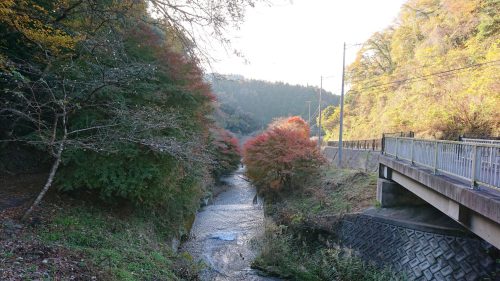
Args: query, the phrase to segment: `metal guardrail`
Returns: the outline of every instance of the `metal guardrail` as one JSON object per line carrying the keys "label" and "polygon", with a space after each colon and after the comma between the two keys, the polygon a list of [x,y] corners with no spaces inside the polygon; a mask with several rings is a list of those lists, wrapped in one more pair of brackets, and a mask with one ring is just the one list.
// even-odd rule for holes
{"label": "metal guardrail", "polygon": [[476,188],[479,184],[494,188],[500,188],[500,145],[474,142],[443,141],[437,140],[430,140],[399,137],[385,137],[382,150],[384,154],[400,159],[407,160],[416,165],[420,165],[431,169],[436,173],[441,173],[446,174],[460,178],[470,182],[472,188]]}
{"label": "metal guardrail", "polygon": [[[377,151],[381,151],[382,147],[382,140],[380,139],[371,139],[367,140],[363,140],[343,141],[341,146],[345,149],[369,150]],[[333,147],[339,147],[339,142],[337,141],[329,141],[328,140],[327,145]]]}
{"label": "metal guardrail", "polygon": [[[414,138],[414,131],[409,131],[407,132],[402,132],[382,133],[382,139],[377,139],[355,140],[348,140],[342,142],[342,147],[345,148],[350,149],[363,150],[382,151],[382,147],[384,146],[384,137],[409,137]],[[335,147],[339,147],[339,141],[328,141],[326,146]]]}
{"label": "metal guardrail", "polygon": [[465,138],[461,138],[461,141],[467,143],[478,143],[489,144],[493,144],[500,145],[500,140],[488,139],[481,139]]}
{"label": "metal guardrail", "polygon": [[406,137],[411,138],[415,137],[415,132],[411,131],[402,131],[400,132],[385,132],[381,135],[384,137]]}

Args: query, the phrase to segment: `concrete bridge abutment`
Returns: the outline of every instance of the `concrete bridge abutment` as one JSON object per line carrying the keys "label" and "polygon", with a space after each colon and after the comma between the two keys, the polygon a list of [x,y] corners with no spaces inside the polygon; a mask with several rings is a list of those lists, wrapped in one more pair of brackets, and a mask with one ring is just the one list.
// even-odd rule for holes
{"label": "concrete bridge abutment", "polygon": [[377,179],[377,190],[376,197],[377,201],[382,208],[398,207],[411,206],[421,206],[429,204],[423,200],[394,181],[382,178]]}
{"label": "concrete bridge abutment", "polygon": [[377,199],[382,206],[409,206],[426,202],[486,241],[500,249],[500,196],[498,192],[486,189],[474,190],[465,185],[460,181],[434,173],[428,169],[422,168],[387,157],[380,156],[379,179],[377,189]]}

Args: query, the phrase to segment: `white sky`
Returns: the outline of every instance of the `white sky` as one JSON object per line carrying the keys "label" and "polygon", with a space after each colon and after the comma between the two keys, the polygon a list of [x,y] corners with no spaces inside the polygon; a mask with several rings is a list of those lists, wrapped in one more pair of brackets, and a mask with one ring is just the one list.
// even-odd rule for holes
{"label": "white sky", "polygon": [[[212,66],[214,72],[225,74],[240,74],[248,78],[286,82],[292,84],[312,85],[319,86],[321,75],[329,77],[324,79],[323,88],[338,94],[341,82],[342,60],[342,48],[344,40],[347,44],[362,43],[370,37],[374,32],[382,30],[394,22],[402,5],[407,0],[272,0],[273,6],[261,5],[253,9],[248,10],[245,23],[241,26],[240,30],[235,31],[232,40],[232,47],[242,53],[248,62],[222,50],[213,55],[217,60]],[[353,60],[358,47],[350,47],[346,54],[346,65]]]}

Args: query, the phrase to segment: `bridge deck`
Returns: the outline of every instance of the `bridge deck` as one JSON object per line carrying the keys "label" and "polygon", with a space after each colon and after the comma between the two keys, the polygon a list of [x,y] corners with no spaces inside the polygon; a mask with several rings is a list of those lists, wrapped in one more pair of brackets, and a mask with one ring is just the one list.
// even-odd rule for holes
{"label": "bridge deck", "polygon": [[486,188],[471,189],[467,181],[450,175],[442,174],[434,174],[433,170],[428,168],[415,165],[411,165],[409,161],[384,156],[380,156],[380,163],[416,181],[425,185],[435,191],[461,204],[474,211],[500,223],[500,192],[496,189]]}
{"label": "bridge deck", "polygon": [[496,189],[484,188],[472,189],[467,181],[453,176],[441,174],[435,174],[433,169],[415,165],[412,165],[410,161],[402,160],[382,155],[379,159],[381,165],[380,172],[382,178],[386,178],[394,181],[410,191],[487,241],[499,248],[500,248],[500,191]]}

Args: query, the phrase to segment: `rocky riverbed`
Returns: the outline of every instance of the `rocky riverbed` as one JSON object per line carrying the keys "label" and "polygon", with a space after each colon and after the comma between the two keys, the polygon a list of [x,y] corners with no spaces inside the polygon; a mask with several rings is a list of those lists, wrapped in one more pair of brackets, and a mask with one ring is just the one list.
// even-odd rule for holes
{"label": "rocky riverbed", "polygon": [[272,278],[261,276],[258,271],[251,269],[251,264],[258,252],[254,242],[264,231],[264,213],[261,200],[255,197],[256,192],[255,187],[250,184],[244,176],[244,169],[240,168],[237,172],[222,180],[230,187],[213,199],[213,204],[204,207],[197,215],[191,231],[190,239],[183,246],[183,250],[187,251],[197,260],[201,260],[206,266],[201,275],[201,280],[242,280],[257,281],[278,280]]}

